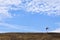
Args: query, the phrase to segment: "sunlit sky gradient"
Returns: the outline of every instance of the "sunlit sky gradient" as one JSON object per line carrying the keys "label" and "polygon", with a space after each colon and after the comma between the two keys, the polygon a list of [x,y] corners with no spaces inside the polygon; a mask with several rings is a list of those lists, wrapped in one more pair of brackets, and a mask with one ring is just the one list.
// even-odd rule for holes
{"label": "sunlit sky gradient", "polygon": [[48,27],[49,28],[48,31],[51,32],[60,32],[60,0],[0,0],[0,32],[46,32],[46,29],[44,28]]}

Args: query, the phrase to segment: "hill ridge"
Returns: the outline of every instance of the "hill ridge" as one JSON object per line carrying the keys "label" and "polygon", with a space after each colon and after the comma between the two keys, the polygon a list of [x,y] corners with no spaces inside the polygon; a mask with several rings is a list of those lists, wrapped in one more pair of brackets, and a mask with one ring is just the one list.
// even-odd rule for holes
{"label": "hill ridge", "polygon": [[26,33],[14,32],[10,32],[8,33],[0,33],[0,40],[60,40],[60,33]]}

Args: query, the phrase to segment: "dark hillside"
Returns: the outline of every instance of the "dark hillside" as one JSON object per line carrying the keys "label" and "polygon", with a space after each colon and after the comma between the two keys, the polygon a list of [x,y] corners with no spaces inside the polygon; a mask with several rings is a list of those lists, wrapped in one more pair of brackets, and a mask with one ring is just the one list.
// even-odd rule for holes
{"label": "dark hillside", "polygon": [[0,33],[0,40],[60,40],[60,33]]}

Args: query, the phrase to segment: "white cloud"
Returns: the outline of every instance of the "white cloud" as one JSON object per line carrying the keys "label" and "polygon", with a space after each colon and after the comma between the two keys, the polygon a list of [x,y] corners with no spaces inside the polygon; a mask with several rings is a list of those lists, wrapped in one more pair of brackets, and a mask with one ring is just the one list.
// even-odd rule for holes
{"label": "white cloud", "polygon": [[[6,18],[12,18],[13,17],[11,13],[9,11],[12,7],[10,6],[14,5],[17,6],[22,2],[19,0],[0,0],[0,21]],[[18,8],[13,8],[14,10]]]}
{"label": "white cloud", "polygon": [[31,11],[32,12],[36,12],[40,13],[41,12],[45,12],[49,15],[53,14],[54,15],[60,15],[60,0],[34,0],[32,1],[26,5],[26,9],[29,13]]}
{"label": "white cloud", "polygon": [[6,10],[6,7],[0,7],[0,21],[5,18],[11,18],[12,17],[10,13],[9,15],[7,8]]}
{"label": "white cloud", "polygon": [[[38,13],[42,12],[46,12],[47,13],[43,13],[41,14],[54,15],[60,15],[60,0],[0,0],[0,20],[4,18],[8,18],[6,17],[11,18],[12,17],[11,12],[10,14],[9,10],[21,10],[22,9],[28,12],[34,12]],[[13,8],[13,6],[14,6],[14,7]]]}
{"label": "white cloud", "polygon": [[0,0],[0,5],[4,6],[15,5],[19,5],[21,2],[21,0]]}

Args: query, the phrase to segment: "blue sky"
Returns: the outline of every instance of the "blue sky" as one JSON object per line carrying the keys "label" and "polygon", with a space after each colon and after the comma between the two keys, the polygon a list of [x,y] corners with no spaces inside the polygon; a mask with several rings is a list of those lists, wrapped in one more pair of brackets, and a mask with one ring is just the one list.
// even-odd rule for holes
{"label": "blue sky", "polygon": [[[60,32],[60,6],[59,3],[60,5],[60,0],[50,0],[52,1],[46,0],[9,0],[3,1],[5,0],[0,0],[0,32],[46,32],[46,29],[44,28],[48,27],[49,28],[48,31],[51,32]],[[54,2],[53,3],[53,1],[54,1]]]}

